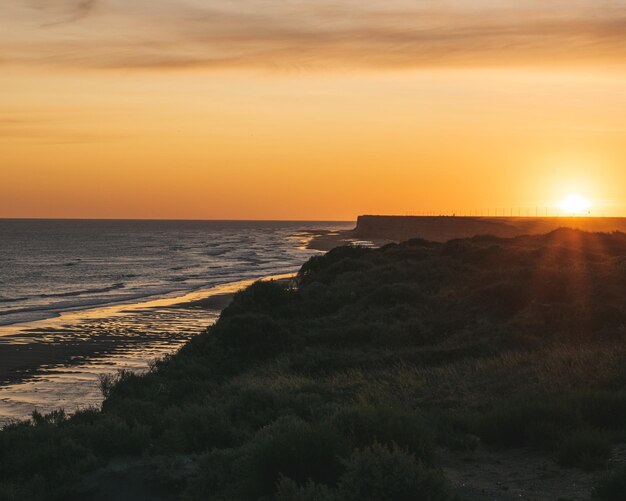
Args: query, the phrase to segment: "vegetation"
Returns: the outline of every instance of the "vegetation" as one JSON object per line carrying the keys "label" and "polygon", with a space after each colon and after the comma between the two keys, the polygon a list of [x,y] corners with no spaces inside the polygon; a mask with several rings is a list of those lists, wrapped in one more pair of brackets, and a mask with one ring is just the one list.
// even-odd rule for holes
{"label": "vegetation", "polygon": [[[606,471],[615,445],[626,441],[626,235],[559,230],[548,235],[505,239],[479,237],[440,244],[416,240],[375,249],[341,247],[304,264],[294,285],[261,281],[239,293],[215,325],[141,376],[121,372],[115,381],[103,377],[102,388],[107,397],[101,411],[85,410],[68,417],[61,411],[9,426],[0,433],[0,499],[116,499],[108,478],[127,470],[155,488],[146,499],[319,501],[336,500],[452,500],[456,496],[441,467],[446,451],[481,447],[537,449],[564,466]],[[600,500],[623,499],[624,471],[618,468],[601,478],[593,494]]]}
{"label": "vegetation", "polygon": [[626,465],[625,465],[602,476],[595,487],[593,494],[594,499],[600,501],[619,501],[626,498]]}

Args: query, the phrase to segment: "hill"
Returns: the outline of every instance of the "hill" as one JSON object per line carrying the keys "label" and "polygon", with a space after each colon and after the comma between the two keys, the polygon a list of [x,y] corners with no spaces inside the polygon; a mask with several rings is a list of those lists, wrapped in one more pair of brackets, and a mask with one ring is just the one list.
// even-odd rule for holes
{"label": "hill", "polygon": [[626,235],[560,230],[543,235],[510,238],[478,237],[441,243],[413,240],[376,249],[340,247],[305,263],[293,284],[258,282],[238,294],[215,325],[185,345],[178,354],[158,362],[144,377],[122,372],[117,379],[101,381],[106,398],[102,410],[84,410],[68,418],[62,411],[10,426],[0,433],[0,499],[190,500],[363,501],[374,500],[583,499],[614,500],[626,498],[626,470],[623,445],[626,441]]}

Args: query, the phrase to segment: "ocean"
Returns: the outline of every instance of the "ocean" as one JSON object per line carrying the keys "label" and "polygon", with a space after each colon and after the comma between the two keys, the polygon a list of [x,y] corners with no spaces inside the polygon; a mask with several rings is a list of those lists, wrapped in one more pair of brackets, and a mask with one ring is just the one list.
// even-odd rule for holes
{"label": "ocean", "polygon": [[183,221],[57,220],[0,220],[0,423],[26,417],[35,409],[45,412],[62,407],[69,411],[98,404],[101,400],[98,384],[99,376],[123,369],[141,371],[154,359],[176,351],[182,344],[214,322],[219,314],[218,308],[197,308],[198,300],[235,291],[258,278],[294,273],[310,257],[319,252],[306,248],[307,241],[316,233],[349,229],[355,225],[351,222]]}

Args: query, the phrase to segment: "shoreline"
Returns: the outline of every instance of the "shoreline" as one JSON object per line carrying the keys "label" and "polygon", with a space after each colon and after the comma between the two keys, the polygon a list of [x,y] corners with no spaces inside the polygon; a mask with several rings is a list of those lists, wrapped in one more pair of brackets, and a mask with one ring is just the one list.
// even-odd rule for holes
{"label": "shoreline", "polygon": [[150,361],[175,352],[192,338],[217,321],[221,312],[232,300],[236,292],[257,281],[293,279],[294,272],[236,281],[190,292],[181,296],[67,312],[55,317],[26,323],[0,327],[0,426],[13,420],[27,418],[33,410],[48,411],[63,407],[70,412],[95,405],[102,401],[99,388],[99,374],[113,374],[119,370],[129,370],[140,373],[149,367]]}
{"label": "shoreline", "polygon": [[319,231],[309,239],[306,248],[323,252],[326,252],[340,246],[353,245],[368,247],[379,247],[395,241],[384,238],[360,238],[356,232],[356,228],[351,230],[333,230]]}
{"label": "shoreline", "polygon": [[[250,278],[243,278],[232,281],[217,282],[210,285],[196,285],[190,288],[181,287],[133,293],[125,297],[109,298],[99,298],[95,297],[77,304],[73,303],[52,305],[48,307],[31,307],[23,308],[12,311],[0,311],[0,338],[13,331],[12,327],[21,329],[23,327],[27,328],[32,324],[60,318],[87,311],[97,310],[124,305],[134,305],[140,303],[151,303],[156,300],[166,300],[184,298],[191,294],[202,293],[215,287],[225,286],[233,282],[246,281]],[[294,232],[291,236],[298,239],[296,248],[324,252],[338,246],[350,244],[355,240],[351,235],[353,230],[344,230],[307,229]],[[278,273],[256,275],[253,279],[261,280],[284,273],[279,271]],[[295,273],[303,263],[292,266],[294,271],[285,273]],[[7,320],[7,317],[17,317],[17,318]],[[20,315],[26,315],[26,318],[19,318]]]}
{"label": "shoreline", "polygon": [[[60,311],[49,310],[41,312],[46,318],[36,318],[0,325],[0,426],[12,420],[28,418],[34,409],[44,413],[64,407],[69,413],[92,405],[98,407],[103,399],[99,387],[99,376],[125,370],[140,373],[148,369],[152,361],[174,353],[195,336],[217,321],[223,309],[229,305],[236,292],[257,281],[276,280],[292,280],[302,263],[298,263],[284,272],[256,275],[252,269],[251,277],[191,289],[144,295],[111,302],[94,300],[98,304],[77,306]],[[349,230],[304,229],[291,234],[291,239],[297,248],[322,253],[334,247],[355,242]]]}
{"label": "shoreline", "polygon": [[[130,303],[120,303],[63,312],[54,317],[31,321],[0,326],[0,388],[7,383],[11,384],[18,380],[29,376],[29,372],[9,375],[6,366],[13,366],[23,370],[28,367],[16,361],[25,358],[20,354],[16,357],[7,357],[1,353],[4,348],[14,346],[16,352],[23,351],[22,347],[27,346],[31,358],[40,360],[37,354],[41,351],[27,345],[37,344],[37,338],[45,333],[67,332],[63,329],[69,325],[88,324],[90,320],[113,319],[128,314],[141,313],[160,308],[181,309],[198,309],[218,313],[230,303],[236,292],[257,281],[292,279],[294,272],[236,281],[188,292],[181,296],[166,298],[161,297],[150,300]],[[69,345],[76,346],[76,340],[67,339]],[[59,347],[58,341],[50,345],[54,350]],[[44,365],[45,360],[41,360],[40,365]],[[107,342],[100,339],[100,343]]]}
{"label": "shoreline", "polygon": [[[53,307],[46,309],[35,309],[27,311],[8,312],[0,315],[0,338],[6,335],[5,331],[10,331],[12,327],[25,327],[47,321],[80,314],[85,312],[102,310],[111,308],[115,310],[119,307],[128,306],[132,308],[136,305],[166,301],[174,301],[192,295],[204,293],[218,287],[227,286],[232,283],[243,282],[251,280],[263,280],[276,275],[263,275],[255,278],[230,281],[202,286],[191,289],[178,289],[130,296],[122,299],[96,300],[92,303],[69,306],[64,309]],[[42,317],[23,320],[18,320],[6,322],[2,322],[2,315],[7,316],[16,315],[23,312],[28,313],[41,313]],[[280,273],[275,276],[284,275]]]}

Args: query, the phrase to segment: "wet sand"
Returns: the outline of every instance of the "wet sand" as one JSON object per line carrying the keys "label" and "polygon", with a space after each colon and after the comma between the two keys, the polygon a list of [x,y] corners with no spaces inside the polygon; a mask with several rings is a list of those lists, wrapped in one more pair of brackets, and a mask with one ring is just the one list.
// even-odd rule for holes
{"label": "wet sand", "polygon": [[309,237],[306,242],[306,248],[321,251],[329,251],[336,247],[348,245],[359,245],[369,247],[377,247],[393,241],[385,239],[365,240],[357,237],[354,230],[320,230],[307,232]]}
{"label": "wet sand", "polygon": [[[236,292],[255,280],[246,280],[197,291],[179,297],[161,298],[134,304],[123,304],[67,313],[55,318],[0,327],[0,424],[28,417],[34,409],[45,412],[62,407],[71,412],[79,408],[99,405],[102,399],[99,389],[99,375],[105,373],[114,373],[121,368],[141,372],[147,369],[151,361],[175,352],[192,337],[202,332],[216,321],[222,309],[228,305]],[[290,279],[291,274],[267,278],[278,279]]]}
{"label": "wet sand", "polygon": [[[62,408],[69,412],[82,408],[101,405],[102,397],[99,388],[99,376],[123,369],[138,372],[145,371],[153,360],[175,352],[192,337],[202,332],[217,320],[221,311],[230,304],[235,293],[255,280],[245,280],[189,293],[179,297],[166,297],[127,304],[120,304],[64,313],[57,317],[25,323],[0,326],[0,425],[16,419],[26,419],[34,409],[44,412]],[[293,235],[302,248],[326,251],[341,245],[353,244],[374,245],[370,242],[357,240],[351,231],[305,230]],[[293,273],[263,279],[293,280]]]}
{"label": "wet sand", "polygon": [[222,310],[230,304],[234,296],[234,293],[222,293],[206,297],[206,298],[196,300],[170,306],[170,308],[193,308],[211,310]]}

